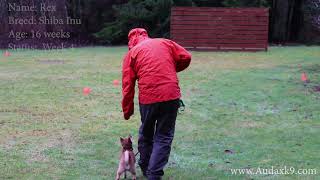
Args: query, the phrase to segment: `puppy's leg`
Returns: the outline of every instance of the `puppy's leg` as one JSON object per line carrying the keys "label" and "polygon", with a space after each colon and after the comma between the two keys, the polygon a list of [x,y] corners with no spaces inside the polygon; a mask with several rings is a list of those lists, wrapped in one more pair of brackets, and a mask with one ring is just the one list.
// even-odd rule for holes
{"label": "puppy's leg", "polygon": [[136,174],[134,173],[132,173],[132,180],[136,180]]}
{"label": "puppy's leg", "polygon": [[116,180],[120,180],[120,178],[122,174],[125,170],[123,166],[119,165],[119,167],[117,171]]}
{"label": "puppy's leg", "polygon": [[136,174],[132,174],[132,180],[136,180]]}
{"label": "puppy's leg", "polygon": [[136,170],[134,165],[130,167],[130,171],[132,175],[132,179],[135,180],[136,180]]}
{"label": "puppy's leg", "polygon": [[136,172],[135,163],[136,159],[135,161],[135,156],[132,150],[130,153],[130,161],[129,162],[130,166],[130,170],[129,168],[131,175],[132,173],[132,179],[135,180],[136,180]]}

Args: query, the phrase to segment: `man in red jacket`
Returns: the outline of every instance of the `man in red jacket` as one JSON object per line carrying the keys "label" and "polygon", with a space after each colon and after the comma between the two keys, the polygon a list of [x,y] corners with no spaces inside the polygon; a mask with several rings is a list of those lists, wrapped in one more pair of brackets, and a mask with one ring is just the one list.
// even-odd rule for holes
{"label": "man in red jacket", "polygon": [[143,173],[150,180],[160,180],[164,173],[163,169],[168,161],[171,149],[171,145],[174,135],[176,117],[179,106],[179,99],[181,96],[178,80],[177,73],[187,68],[191,61],[191,54],[178,44],[168,39],[155,39],[149,38],[146,30],[141,28],[131,29],[128,36],[129,42],[129,51],[126,55],[123,61],[122,78],[122,90],[123,92],[122,107],[125,119],[128,120],[134,112],[134,104],[135,82],[138,81],[139,95],[139,102],[141,118],[141,125],[139,130],[138,149],[140,153],[140,157],[139,164]]}

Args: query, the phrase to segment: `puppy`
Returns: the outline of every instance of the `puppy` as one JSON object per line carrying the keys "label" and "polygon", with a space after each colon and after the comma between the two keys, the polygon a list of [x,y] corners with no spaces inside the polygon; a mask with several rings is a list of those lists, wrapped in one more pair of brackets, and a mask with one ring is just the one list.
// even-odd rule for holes
{"label": "puppy", "polygon": [[121,138],[120,136],[120,141],[122,146],[122,150],[121,150],[119,166],[117,171],[116,180],[119,180],[121,175],[124,173],[125,173],[125,180],[126,178],[126,171],[129,171],[132,175],[132,179],[135,180],[136,180],[136,176],[135,163],[136,161],[135,156],[133,151],[132,142],[132,138],[130,134],[128,137],[129,138]]}

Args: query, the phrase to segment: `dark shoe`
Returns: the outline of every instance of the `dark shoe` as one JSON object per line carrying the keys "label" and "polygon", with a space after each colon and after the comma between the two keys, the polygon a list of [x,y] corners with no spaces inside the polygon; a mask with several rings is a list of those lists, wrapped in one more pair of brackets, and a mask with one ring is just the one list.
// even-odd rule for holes
{"label": "dark shoe", "polygon": [[147,178],[147,176],[146,169],[141,167],[140,166],[141,171],[143,175],[143,176]]}
{"label": "dark shoe", "polygon": [[158,176],[148,176],[148,180],[161,180],[162,179],[160,175],[160,177]]}

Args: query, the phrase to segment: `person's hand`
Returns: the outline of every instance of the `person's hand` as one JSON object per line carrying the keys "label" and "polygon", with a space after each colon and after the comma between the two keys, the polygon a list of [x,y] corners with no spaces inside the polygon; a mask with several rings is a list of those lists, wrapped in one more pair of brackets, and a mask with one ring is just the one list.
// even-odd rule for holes
{"label": "person's hand", "polygon": [[125,120],[129,120],[131,115],[133,115],[133,110],[130,110],[132,111],[125,113],[124,111],[124,118]]}
{"label": "person's hand", "polygon": [[130,115],[126,114],[124,114],[124,118],[125,120],[129,120],[130,119]]}

